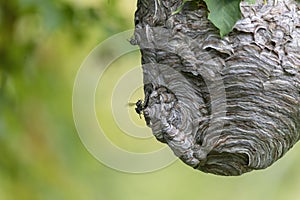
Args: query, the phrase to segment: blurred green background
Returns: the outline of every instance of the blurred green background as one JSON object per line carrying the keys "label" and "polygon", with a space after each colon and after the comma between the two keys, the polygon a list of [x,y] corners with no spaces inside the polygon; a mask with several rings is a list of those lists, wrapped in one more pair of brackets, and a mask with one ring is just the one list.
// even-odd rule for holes
{"label": "blurred green background", "polygon": [[[120,172],[107,167],[93,157],[85,148],[79,138],[73,121],[72,110],[72,90],[77,71],[85,58],[96,45],[115,34],[133,28],[133,17],[137,2],[129,0],[1,0],[0,5],[0,200],[53,200],[84,199],[107,200],[170,199],[174,200],[191,199],[227,200],[296,200],[300,198],[300,174],[299,170],[300,160],[300,144],[296,145],[289,153],[268,169],[249,173],[239,177],[219,177],[194,170],[177,161],[172,165],[158,171],[142,174],[133,174]],[[112,74],[103,79],[103,85],[107,85],[103,91],[98,91],[102,94],[97,105],[97,116],[107,130],[108,136],[112,141],[129,150],[143,152],[163,146],[154,139],[148,140],[140,140],[124,135],[115,123],[109,106],[113,84],[127,71],[137,66],[140,61],[140,54],[136,51],[111,68]],[[139,126],[145,126],[131,108],[130,115]],[[132,102],[141,96],[142,91],[137,91],[132,96]],[[107,53],[111,52],[108,46]]]}

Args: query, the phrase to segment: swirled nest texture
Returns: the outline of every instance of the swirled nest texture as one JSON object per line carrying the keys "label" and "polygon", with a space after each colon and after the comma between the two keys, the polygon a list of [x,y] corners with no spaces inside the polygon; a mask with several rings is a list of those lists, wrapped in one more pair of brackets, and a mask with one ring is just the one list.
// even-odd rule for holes
{"label": "swirled nest texture", "polygon": [[142,56],[145,96],[143,112],[146,122],[158,140],[167,144],[182,161],[194,168],[204,172],[222,175],[239,175],[253,170],[266,168],[280,158],[299,140],[300,118],[300,3],[294,0],[268,1],[266,5],[263,0],[257,0],[255,4],[249,4],[243,1],[240,5],[242,17],[236,24],[232,32],[227,36],[220,38],[218,30],[214,26],[207,18],[208,11],[203,1],[193,1],[186,3],[179,13],[173,14],[183,2],[179,0],[138,0],[138,8],[135,15],[135,33],[132,42],[140,46]]}

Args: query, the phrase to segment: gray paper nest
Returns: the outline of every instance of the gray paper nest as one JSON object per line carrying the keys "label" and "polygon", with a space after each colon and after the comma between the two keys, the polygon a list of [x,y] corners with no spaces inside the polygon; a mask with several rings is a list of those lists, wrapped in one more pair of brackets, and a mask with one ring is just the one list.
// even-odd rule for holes
{"label": "gray paper nest", "polygon": [[136,30],[132,42],[140,46],[142,57],[145,97],[143,114],[148,125],[157,139],[162,142],[167,144],[182,161],[194,168],[204,172],[222,175],[239,175],[252,170],[266,168],[280,158],[299,140],[300,116],[300,3],[292,0],[269,0],[265,5],[263,0],[257,0],[256,4],[251,5],[245,2],[241,2],[242,19],[238,21],[233,30],[229,35],[221,39],[217,30],[207,18],[208,12],[203,2],[199,1],[188,2],[179,13],[173,14],[183,2],[179,0],[138,0],[138,7],[135,17]]}

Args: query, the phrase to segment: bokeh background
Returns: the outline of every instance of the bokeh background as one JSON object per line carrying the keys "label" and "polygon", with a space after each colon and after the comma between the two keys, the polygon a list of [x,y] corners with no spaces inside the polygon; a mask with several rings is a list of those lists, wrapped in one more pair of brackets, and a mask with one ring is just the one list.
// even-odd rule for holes
{"label": "bokeh background", "polygon": [[[72,113],[72,92],[74,80],[82,62],[96,45],[115,34],[133,28],[133,17],[137,2],[129,0],[0,0],[0,200],[87,200],[137,200],[170,199],[174,200],[191,199],[227,200],[294,200],[300,199],[300,144],[297,145],[281,159],[268,169],[249,173],[239,177],[220,177],[200,172],[186,166],[179,161],[160,170],[149,173],[135,174],[121,172],[108,167],[93,157],[81,142],[76,130]],[[140,64],[140,56],[138,52],[134,52],[114,62],[99,83],[102,87],[97,92],[96,112],[108,138],[117,145],[129,151],[146,152],[163,146],[153,138],[146,140],[127,136],[115,123],[110,105],[113,89],[122,75]],[[128,108],[130,118],[139,126],[146,126],[134,112],[134,108]],[[143,95],[141,90],[133,91],[129,101],[135,101]],[[106,54],[112,53],[108,46]]]}

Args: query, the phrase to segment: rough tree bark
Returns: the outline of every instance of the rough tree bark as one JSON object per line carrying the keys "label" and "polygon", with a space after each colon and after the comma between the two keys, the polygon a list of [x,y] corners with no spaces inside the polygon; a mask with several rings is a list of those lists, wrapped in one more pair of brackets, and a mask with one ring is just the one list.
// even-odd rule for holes
{"label": "rough tree bark", "polygon": [[299,140],[300,120],[300,4],[294,0],[268,1],[259,0],[253,5],[241,2],[242,19],[238,21],[233,30],[229,35],[221,39],[216,28],[207,20],[208,11],[203,1],[188,2],[178,14],[172,14],[182,4],[182,0],[138,0],[135,22],[136,28],[132,42],[140,46],[142,56],[145,97],[143,111],[146,122],[158,140],[167,144],[181,160],[192,167],[208,173],[223,175],[239,175],[252,170],[266,168],[280,158]]}

